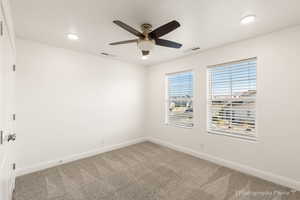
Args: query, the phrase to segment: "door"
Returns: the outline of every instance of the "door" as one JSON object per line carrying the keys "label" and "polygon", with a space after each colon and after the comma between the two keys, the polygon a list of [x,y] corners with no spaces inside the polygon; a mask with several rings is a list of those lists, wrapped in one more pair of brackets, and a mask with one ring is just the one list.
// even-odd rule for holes
{"label": "door", "polygon": [[8,16],[9,10],[7,10],[7,1],[3,0],[0,0],[1,5],[0,10],[0,200],[11,200],[14,187],[15,173],[14,175],[15,161],[14,151],[15,129],[15,112],[14,93],[15,71],[13,66],[15,61],[14,44],[13,35],[9,28],[11,24],[8,22],[11,16]]}

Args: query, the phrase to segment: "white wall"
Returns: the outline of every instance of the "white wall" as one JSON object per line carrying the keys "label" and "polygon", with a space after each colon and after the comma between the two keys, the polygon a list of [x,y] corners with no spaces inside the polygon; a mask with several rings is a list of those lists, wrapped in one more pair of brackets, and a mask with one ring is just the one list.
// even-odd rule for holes
{"label": "white wall", "polygon": [[48,46],[34,42],[17,39],[17,138],[18,170],[34,169],[45,166],[49,162],[102,148],[104,146],[109,146],[132,140],[143,136],[144,106],[145,68],[143,67],[112,60],[101,57]]}
{"label": "white wall", "polygon": [[[299,143],[300,139],[300,116],[300,58],[299,54],[300,50],[300,26],[278,32],[202,52],[196,55],[153,66],[148,69],[148,97],[147,107],[148,136],[161,141],[187,148],[193,151],[203,153],[207,155],[264,172],[280,177],[279,180],[284,180],[299,184],[300,178],[300,158],[299,160],[300,147]],[[206,72],[206,66],[211,65],[248,58],[258,57],[257,76],[257,121],[258,142],[252,142],[226,136],[214,135],[207,133],[206,128],[206,91],[207,87]],[[195,73],[195,85],[194,89],[195,95],[194,106],[195,126],[191,129],[187,129],[168,126],[164,124],[164,114],[165,74],[167,73],[185,70],[193,69]]]}
{"label": "white wall", "polygon": [[[195,55],[145,68],[99,57],[44,45],[38,43],[22,40],[17,40],[17,134],[18,169],[24,169],[40,165],[47,162],[94,150],[103,147],[142,137],[147,133],[150,138],[182,147],[216,158],[273,175],[286,183],[291,182],[300,185],[300,161],[299,157],[300,145],[299,115],[300,111],[300,61],[299,57],[300,47],[300,26],[248,40],[205,51]],[[230,137],[210,134],[206,133],[206,66],[236,60],[244,59],[251,57],[258,57],[257,79],[257,122],[258,142],[252,142]],[[187,129],[164,125],[165,73],[194,69],[195,75],[194,129]]]}

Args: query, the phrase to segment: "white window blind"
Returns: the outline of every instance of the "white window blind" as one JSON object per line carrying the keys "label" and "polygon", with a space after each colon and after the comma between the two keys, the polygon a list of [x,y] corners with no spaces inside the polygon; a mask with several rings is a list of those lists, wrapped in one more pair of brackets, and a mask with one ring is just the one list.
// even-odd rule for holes
{"label": "white window blind", "polygon": [[208,93],[208,132],[223,133],[236,136],[255,137],[256,129],[256,112],[255,108],[256,100],[256,72],[257,58],[240,61],[208,67],[208,86],[209,84]]}
{"label": "white window blind", "polygon": [[166,76],[167,85],[166,104],[167,111],[166,112],[166,123],[172,125],[186,127],[193,127],[193,72],[183,72],[172,74]]}

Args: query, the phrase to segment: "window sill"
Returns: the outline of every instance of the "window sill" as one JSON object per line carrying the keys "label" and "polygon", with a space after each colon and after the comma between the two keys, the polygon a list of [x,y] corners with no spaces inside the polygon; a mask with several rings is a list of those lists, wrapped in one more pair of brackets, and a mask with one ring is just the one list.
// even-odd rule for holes
{"label": "window sill", "polygon": [[252,142],[257,142],[258,140],[257,136],[253,136],[241,135],[236,134],[236,135],[224,132],[212,131],[208,131],[210,130],[206,131],[210,134],[214,135],[218,135],[230,137],[239,139]]}
{"label": "window sill", "polygon": [[190,127],[181,125],[177,125],[173,124],[165,123],[166,126],[174,127],[186,129],[192,129],[193,127],[194,126]]}

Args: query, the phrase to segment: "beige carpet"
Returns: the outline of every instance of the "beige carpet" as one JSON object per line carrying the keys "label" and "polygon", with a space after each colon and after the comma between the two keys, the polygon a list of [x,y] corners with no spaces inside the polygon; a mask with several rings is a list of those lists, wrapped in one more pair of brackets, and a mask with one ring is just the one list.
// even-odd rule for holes
{"label": "beige carpet", "polygon": [[59,166],[17,178],[15,200],[239,200],[300,200],[300,193],[278,185],[205,161],[149,142],[145,142],[124,148]]}

